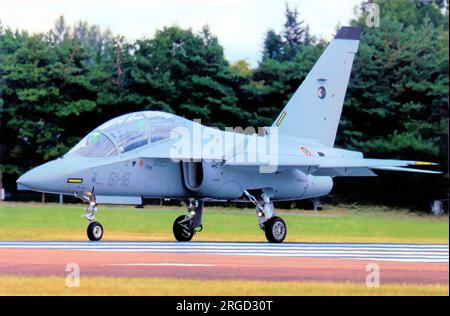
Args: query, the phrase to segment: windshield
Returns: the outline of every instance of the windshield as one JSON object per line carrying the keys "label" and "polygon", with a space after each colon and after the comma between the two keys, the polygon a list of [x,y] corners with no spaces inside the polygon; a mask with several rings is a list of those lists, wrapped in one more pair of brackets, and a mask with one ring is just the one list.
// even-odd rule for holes
{"label": "windshield", "polygon": [[105,136],[103,134],[94,131],[88,135],[73,148],[69,153],[75,153],[82,156],[89,157],[103,157],[115,155],[117,154],[116,150],[113,143]]}

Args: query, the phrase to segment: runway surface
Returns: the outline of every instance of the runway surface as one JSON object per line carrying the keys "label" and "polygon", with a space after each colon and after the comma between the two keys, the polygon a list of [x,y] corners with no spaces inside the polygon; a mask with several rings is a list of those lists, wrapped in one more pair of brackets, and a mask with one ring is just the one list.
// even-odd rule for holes
{"label": "runway surface", "polygon": [[269,256],[294,257],[331,258],[378,261],[421,262],[449,263],[449,245],[393,244],[370,244],[340,243],[288,243],[280,244],[258,243],[233,243],[199,242],[182,243],[176,242],[99,242],[95,243],[89,242],[24,242],[0,242],[0,249],[49,249],[72,250],[99,251],[130,252],[184,253],[230,255]]}
{"label": "runway surface", "polygon": [[363,282],[368,275],[367,267],[368,263],[376,263],[380,268],[381,278],[385,282],[430,283],[448,283],[449,245],[342,243],[286,243],[282,244],[197,242],[183,243],[167,242],[43,242],[9,241],[0,243],[0,275],[65,275],[65,268],[68,263],[77,263],[80,267],[82,275],[89,276],[99,275],[108,276],[162,277],[206,279],[255,279],[285,281],[346,281]]}

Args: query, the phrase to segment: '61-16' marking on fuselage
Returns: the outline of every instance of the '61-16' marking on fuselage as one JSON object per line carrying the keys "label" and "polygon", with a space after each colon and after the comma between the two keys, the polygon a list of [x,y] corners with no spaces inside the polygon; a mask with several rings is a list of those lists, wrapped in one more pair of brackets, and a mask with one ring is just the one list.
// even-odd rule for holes
{"label": "'61-16' marking on fuselage", "polygon": [[109,176],[108,182],[108,186],[117,186],[126,187],[129,185],[131,177],[131,173],[129,172],[123,172],[125,173],[117,172],[111,172]]}

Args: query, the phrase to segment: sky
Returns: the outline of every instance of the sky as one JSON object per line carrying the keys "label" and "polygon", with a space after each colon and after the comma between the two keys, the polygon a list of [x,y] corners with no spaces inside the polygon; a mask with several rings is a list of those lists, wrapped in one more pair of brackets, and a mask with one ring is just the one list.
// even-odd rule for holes
{"label": "sky", "polygon": [[337,25],[346,25],[354,15],[354,8],[362,2],[361,0],[210,0],[49,0],[0,0],[0,21],[4,26],[8,26],[14,29],[22,29],[31,32],[45,32],[51,29],[56,19],[62,14],[70,24],[81,20],[110,29],[113,33],[123,35],[129,39],[133,40],[144,37],[151,38],[156,30],[165,26],[176,25],[197,31],[207,24],[224,48],[226,58],[231,62],[242,59],[246,60],[255,67],[260,58],[265,34],[269,28],[278,32],[282,30],[284,21],[285,2],[292,8],[297,7],[300,13],[300,18],[310,25],[311,33],[319,38],[330,39],[334,34]]}

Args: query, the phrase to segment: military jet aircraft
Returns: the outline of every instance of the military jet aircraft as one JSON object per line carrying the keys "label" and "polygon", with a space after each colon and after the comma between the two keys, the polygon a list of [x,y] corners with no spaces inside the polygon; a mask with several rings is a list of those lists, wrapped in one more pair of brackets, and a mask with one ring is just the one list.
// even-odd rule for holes
{"label": "military jet aircraft", "polygon": [[313,198],[327,195],[333,187],[333,177],[347,177],[376,176],[373,170],[383,170],[432,173],[437,172],[410,166],[434,165],[426,162],[375,159],[367,159],[359,152],[333,148],[354,58],[359,45],[361,30],[355,27],[343,27],[338,32],[305,79],[271,126],[263,129],[262,133],[249,133],[233,130],[221,131],[172,114],[155,111],[146,111],[127,114],[108,121],[91,132],[64,156],[35,168],[21,176],[17,181],[20,188],[44,192],[74,195],[88,202],[84,216],[88,221],[87,235],[90,240],[97,241],[103,237],[103,226],[95,220],[98,204],[123,204],[140,205],[144,198],[179,199],[186,204],[189,213],[174,219],[173,233],[177,241],[190,241],[194,235],[202,229],[202,218],[204,201],[245,201],[254,203],[259,224],[269,242],[281,243],[285,238],[288,230],[285,221],[276,215],[272,202]]}

